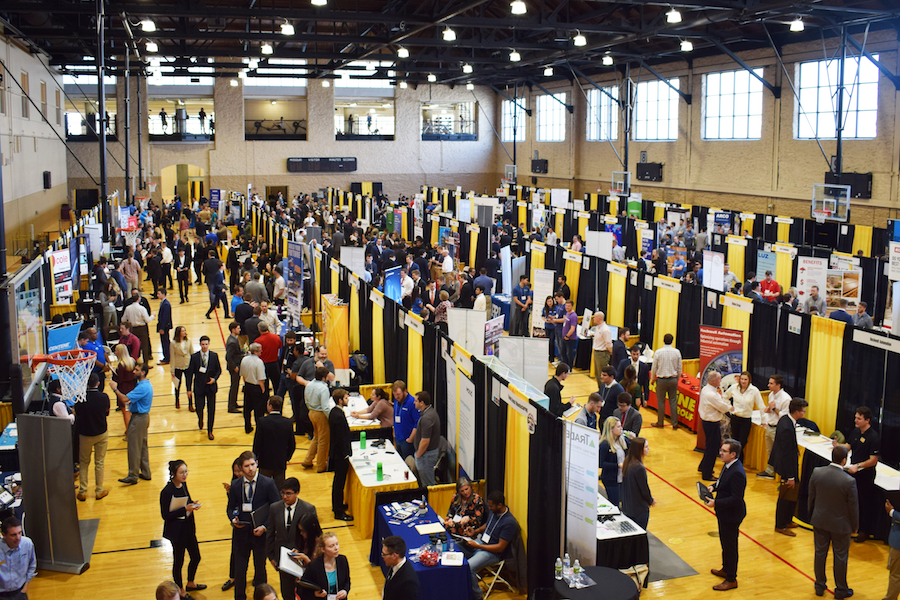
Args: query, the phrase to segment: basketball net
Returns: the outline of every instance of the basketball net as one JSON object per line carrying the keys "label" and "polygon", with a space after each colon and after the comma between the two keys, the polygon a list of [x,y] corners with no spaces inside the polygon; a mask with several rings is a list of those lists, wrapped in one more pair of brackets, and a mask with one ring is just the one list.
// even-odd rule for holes
{"label": "basketball net", "polygon": [[831,217],[831,211],[827,210],[817,210],[813,212],[813,216],[818,224],[824,224],[827,218]]}
{"label": "basketball net", "polygon": [[122,234],[128,247],[135,247],[138,240],[140,236],[141,230],[139,229],[128,228],[124,229],[118,229],[118,232]]}
{"label": "basketball net", "polygon": [[49,372],[58,377],[61,385],[61,393],[63,400],[72,399],[76,402],[82,402],[86,400],[87,383],[96,361],[96,352],[80,349],[57,352],[49,355],[36,355],[33,360],[34,366],[40,362],[47,362]]}

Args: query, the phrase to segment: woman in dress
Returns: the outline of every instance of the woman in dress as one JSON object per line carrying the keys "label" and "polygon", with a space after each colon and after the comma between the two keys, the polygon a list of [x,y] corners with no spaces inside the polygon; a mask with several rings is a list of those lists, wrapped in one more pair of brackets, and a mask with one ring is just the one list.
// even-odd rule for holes
{"label": "woman in dress", "polygon": [[645,438],[637,437],[630,442],[628,453],[623,464],[623,472],[621,490],[622,512],[642,528],[646,530],[648,524],[650,507],[656,505],[649,488],[646,469],[643,464],[643,458],[649,454],[649,443]]}
{"label": "woman in dress", "polygon": [[478,529],[485,521],[486,508],[483,499],[473,490],[470,480],[465,477],[459,477],[456,486],[457,492],[453,497],[444,524],[450,534],[464,535],[464,531],[470,529]]}
{"label": "woman in dress", "polygon": [[[175,384],[175,405],[176,409],[180,409],[180,392],[183,374],[189,365],[191,350],[191,345],[186,333],[186,328],[183,326],[178,326],[175,330],[173,338],[170,345],[171,356],[170,371]],[[189,411],[194,413],[194,408],[192,398],[188,395],[189,407]]]}
{"label": "woman in dress", "polygon": [[542,312],[545,324],[544,332],[544,336],[550,340],[548,345],[549,349],[549,362],[553,362],[555,358],[554,345],[554,332],[555,326],[549,319],[554,318],[555,304],[553,296],[547,296]]}
{"label": "woman in dress", "polygon": [[302,600],[312,600],[312,598],[325,598],[330,595],[339,600],[346,599],[351,586],[349,564],[346,557],[340,554],[340,547],[336,534],[330,532],[323,535],[321,539],[322,553],[311,561],[308,565],[301,581],[314,584],[320,588],[317,592],[298,584],[298,592]]}
{"label": "woman in dress", "polygon": [[[179,586],[181,598],[191,598],[189,592],[205,590],[207,585],[196,584],[194,580],[201,558],[196,533],[196,525],[192,514],[202,506],[192,500],[186,484],[188,469],[186,463],[181,460],[169,461],[170,480],[160,493],[160,509],[164,524],[163,537],[172,542],[174,559],[173,570],[173,580]],[[190,559],[188,566],[187,587],[183,584],[182,573],[185,551],[189,553]]]}
{"label": "woman in dress", "polygon": [[[740,442],[744,448],[748,440],[752,422],[752,414],[755,408],[765,412],[766,406],[761,396],[759,389],[751,383],[751,375],[747,370],[740,374],[739,379],[726,390],[723,396],[726,401],[730,401],[733,406],[731,421],[732,437]],[[743,448],[740,459],[743,461]]]}
{"label": "woman in dress", "polygon": [[[117,368],[112,378],[118,384],[118,390],[125,394],[133,390],[136,384],[134,373],[135,361],[131,356],[127,347],[123,344],[117,344],[114,349],[117,360]],[[126,404],[121,400],[117,400],[117,403],[122,412],[126,431],[128,427],[131,414]]]}
{"label": "woman in dress", "polygon": [[627,438],[622,435],[623,428],[618,418],[608,417],[603,425],[601,440],[599,448],[601,473],[601,480],[607,493],[607,499],[615,506],[619,505],[619,495],[622,478],[622,469],[628,444]]}

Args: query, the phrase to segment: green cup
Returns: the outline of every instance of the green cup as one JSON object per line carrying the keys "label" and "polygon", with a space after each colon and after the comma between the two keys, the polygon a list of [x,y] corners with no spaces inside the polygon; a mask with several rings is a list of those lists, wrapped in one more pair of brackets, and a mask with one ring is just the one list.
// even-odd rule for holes
{"label": "green cup", "polygon": [[384,476],[383,473],[383,467],[382,462],[378,462],[377,465],[376,477],[377,481],[383,481]]}

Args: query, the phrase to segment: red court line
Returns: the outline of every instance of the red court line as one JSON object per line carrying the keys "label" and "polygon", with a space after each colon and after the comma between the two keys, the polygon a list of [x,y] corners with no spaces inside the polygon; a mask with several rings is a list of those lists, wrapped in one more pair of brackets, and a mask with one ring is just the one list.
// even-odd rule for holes
{"label": "red court line", "polygon": [[225,340],[221,325],[221,321],[220,321],[217,308],[214,311],[216,317],[216,321],[220,334],[223,343],[223,347],[226,343],[226,340]]}
{"label": "red court line", "polygon": [[[747,538],[758,546],[814,583],[815,579],[763,544],[750,536],[744,530],[739,530],[740,534]],[[655,476],[661,481],[675,490],[686,498],[691,502],[707,511],[710,514],[715,515],[714,511],[691,496],[667,480],[648,468],[647,471]],[[827,589],[826,591],[833,594],[833,590]]]}

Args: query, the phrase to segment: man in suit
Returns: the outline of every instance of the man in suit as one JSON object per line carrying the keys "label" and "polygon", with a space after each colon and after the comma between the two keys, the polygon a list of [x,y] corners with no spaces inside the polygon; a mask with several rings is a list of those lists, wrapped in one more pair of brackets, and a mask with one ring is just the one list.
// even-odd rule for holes
{"label": "man in suit", "polygon": [[174,268],[175,268],[180,300],[180,305],[188,301],[188,287],[190,284],[190,273],[191,261],[190,257],[186,255],[186,247],[182,246],[178,248],[178,253],[174,260]]}
{"label": "man in suit", "polygon": [[169,332],[173,329],[171,305],[167,298],[166,286],[162,286],[157,293],[158,298],[160,302],[157,318],[157,329],[159,334],[163,356],[163,360],[158,364],[162,365],[169,364],[170,360],[170,345]]}
{"label": "man in suit", "polygon": [[222,373],[218,355],[214,352],[209,351],[210,337],[203,335],[200,339],[200,351],[193,354],[190,359],[188,368],[185,373],[189,399],[193,399],[196,394],[195,403],[199,429],[203,430],[204,422],[203,416],[204,406],[208,406],[208,413],[207,428],[209,441],[215,439],[213,432],[215,413],[215,404],[217,389],[217,380]]}
{"label": "man in suit", "polygon": [[620,421],[624,430],[632,432],[639,437],[642,426],[642,416],[639,411],[632,407],[633,397],[627,392],[622,392],[617,398],[617,408],[612,415]]}
{"label": "man in suit", "polygon": [[241,326],[237,321],[233,321],[229,326],[230,334],[226,341],[225,348],[225,356],[226,364],[230,377],[230,385],[228,401],[228,413],[240,413],[240,407],[237,403],[237,399],[240,381],[240,364],[244,355],[238,337],[241,331]]}
{"label": "man in suit", "polygon": [[632,365],[635,369],[638,384],[642,387],[642,395],[645,403],[648,397],[649,389],[650,370],[651,366],[650,363],[640,361],[641,349],[637,343],[629,349],[629,357],[624,360],[619,362],[616,366],[617,370],[616,379],[621,382],[624,378],[624,373],[627,366]]}
{"label": "man in suit", "polygon": [[246,600],[246,584],[250,555],[252,551],[255,572],[253,582],[254,586],[267,582],[266,565],[266,537],[268,517],[268,510],[259,510],[279,501],[279,493],[272,479],[263,475],[258,472],[256,458],[251,451],[244,451],[238,459],[242,476],[232,481],[230,487],[226,512],[232,524],[233,571],[235,580],[234,589],[234,600]]}
{"label": "man in suit", "polygon": [[900,593],[900,514],[894,508],[890,501],[886,499],[885,504],[885,509],[891,521],[891,527],[889,537],[890,550],[888,563],[889,573],[889,585],[887,593],[885,595],[885,600],[891,600],[897,598]]}
{"label": "man in suit", "polygon": [[612,355],[609,364],[617,367],[622,361],[627,360],[628,356],[628,350],[626,345],[630,338],[630,330],[625,327],[619,327],[617,335],[617,339],[612,342]]}
{"label": "man in suit", "polygon": [[330,443],[329,457],[334,474],[332,492],[332,507],[336,520],[352,521],[353,517],[346,514],[343,493],[352,453],[351,442],[351,434],[344,409],[348,402],[348,391],[340,389],[334,392],[332,398],[335,404],[328,413],[328,426],[330,430]]}
{"label": "man in suit", "polygon": [[835,446],[832,451],[832,462],[828,465],[815,468],[810,478],[809,487],[808,505],[814,530],[815,556],[815,591],[818,596],[823,596],[827,586],[826,563],[829,546],[833,549],[834,559],[833,572],[836,586],[834,592],[834,599],[850,598],[854,592],[848,587],[847,579],[848,558],[851,536],[859,528],[859,517],[856,480],[842,469],[846,465],[848,452],[843,446]]}
{"label": "man in suit", "polygon": [[746,475],[742,464],[738,459],[742,449],[740,442],[727,438],[720,447],[719,455],[725,465],[717,481],[708,487],[708,491],[717,493],[715,499],[710,498],[707,502],[707,506],[714,508],[717,516],[719,537],[722,550],[722,569],[712,569],[711,574],[724,578],[724,582],[712,587],[717,591],[725,591],[739,587],[736,578],[739,555],[738,550],[739,527],[746,515],[746,505],[744,499],[746,484]]}
{"label": "man in suit", "polygon": [[775,531],[790,537],[797,536],[791,529],[797,526],[793,521],[793,517],[796,507],[799,487],[798,472],[799,453],[796,436],[796,422],[805,415],[808,402],[801,398],[795,398],[790,401],[788,414],[783,415],[778,422],[772,450],[768,462],[781,477],[781,483],[779,489],[779,495],[776,506]]}
{"label": "man in suit", "polygon": [[382,540],[382,558],[388,570],[385,576],[385,583],[383,591],[383,600],[418,600],[420,584],[418,576],[412,564],[406,559],[407,547],[403,539],[398,536],[388,536]]}
{"label": "man in suit", "polygon": [[258,457],[259,469],[262,474],[273,478],[277,486],[281,486],[285,479],[286,466],[295,451],[295,442],[291,420],[282,415],[283,398],[277,395],[269,397],[267,404],[268,414],[258,422],[253,444],[253,452]]}
{"label": "man in suit", "polygon": [[[273,567],[278,571],[278,562],[280,558],[280,548],[284,547],[296,551],[298,546],[298,528],[296,524],[302,516],[309,513],[317,516],[315,507],[309,503],[299,499],[300,484],[297,478],[292,477],[283,481],[280,486],[281,500],[270,505],[266,537],[266,554]],[[280,585],[283,598],[289,600],[294,597],[295,582],[296,578],[292,575],[280,571]]]}

